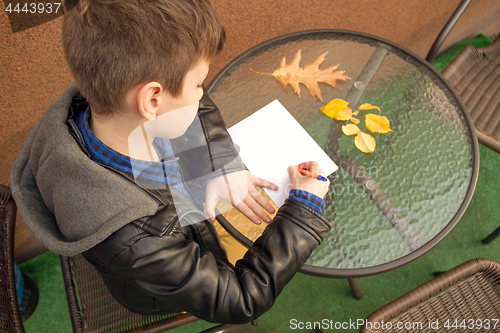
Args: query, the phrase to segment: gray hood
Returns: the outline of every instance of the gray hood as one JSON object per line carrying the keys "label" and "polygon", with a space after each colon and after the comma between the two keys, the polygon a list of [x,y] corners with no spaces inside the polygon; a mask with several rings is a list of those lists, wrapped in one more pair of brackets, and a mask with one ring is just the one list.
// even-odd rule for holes
{"label": "gray hood", "polygon": [[79,91],[74,83],[50,105],[32,132],[14,164],[11,174],[11,190],[24,222],[33,234],[50,250],[62,255],[69,256],[86,251],[105,239],[115,231],[134,220],[155,214],[159,204],[147,193],[127,180],[122,176],[101,166],[88,158],[71,135],[66,123],[73,96]]}

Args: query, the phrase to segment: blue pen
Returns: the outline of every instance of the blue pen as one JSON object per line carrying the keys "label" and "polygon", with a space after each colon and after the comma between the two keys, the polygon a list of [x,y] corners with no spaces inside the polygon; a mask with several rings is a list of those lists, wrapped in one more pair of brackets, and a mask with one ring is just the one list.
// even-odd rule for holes
{"label": "blue pen", "polygon": [[325,182],[329,180],[325,177],[321,175],[318,175],[302,168],[299,168],[299,172],[302,174],[318,180]]}

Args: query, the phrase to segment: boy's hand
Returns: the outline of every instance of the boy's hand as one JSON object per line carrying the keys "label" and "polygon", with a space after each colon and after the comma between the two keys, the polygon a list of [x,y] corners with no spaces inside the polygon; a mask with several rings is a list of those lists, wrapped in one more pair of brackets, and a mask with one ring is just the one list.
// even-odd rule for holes
{"label": "boy's hand", "polygon": [[263,209],[270,213],[274,213],[274,208],[254,186],[257,186],[273,190],[278,190],[278,186],[255,176],[246,170],[242,170],[224,175],[216,178],[207,183],[206,188],[206,204],[205,208],[207,214],[212,221],[215,219],[215,208],[218,201],[223,200],[231,204],[249,219],[256,224],[260,224],[262,220],[268,223],[272,220]]}
{"label": "boy's hand", "polygon": [[299,172],[299,168],[303,168],[316,174],[324,176],[323,172],[320,168],[317,162],[313,161],[304,162],[296,166],[289,166],[288,171],[290,178],[292,184],[291,189],[297,189],[301,190],[306,191],[319,197],[323,199],[329,189],[330,181],[324,182],[308,176],[303,175]]}

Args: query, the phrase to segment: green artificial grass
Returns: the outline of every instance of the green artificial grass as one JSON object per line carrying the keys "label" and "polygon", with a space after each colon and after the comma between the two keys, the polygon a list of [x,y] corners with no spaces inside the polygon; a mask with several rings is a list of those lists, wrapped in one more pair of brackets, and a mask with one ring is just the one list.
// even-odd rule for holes
{"label": "green artificial grass", "polygon": [[[263,329],[279,332],[314,332],[314,329],[299,329],[299,323],[320,322],[335,326],[335,324],[351,328],[336,330],[324,329],[325,332],[359,332],[359,328],[354,324],[359,320],[363,320],[373,311],[433,278],[432,272],[448,270],[470,259],[482,257],[500,261],[500,238],[487,245],[482,244],[481,240],[500,225],[500,205],[498,205],[498,190],[500,186],[500,155],[480,144],[480,168],[477,186],[469,207],[457,225],[444,240],[426,254],[409,264],[395,270],[383,274],[358,279],[364,294],[363,300],[354,300],[347,280],[315,277],[298,273],[284,289],[273,307],[258,319],[259,326]],[[36,281],[40,290],[40,299],[35,313],[25,324],[26,332],[42,332],[63,333],[72,331],[58,256],[50,251],[21,265],[20,269]],[[486,36],[481,35],[465,42],[435,60],[432,64],[442,72],[447,65],[465,45],[484,46],[491,42]],[[199,321],[170,331],[174,333],[198,332],[215,325],[203,321]]]}

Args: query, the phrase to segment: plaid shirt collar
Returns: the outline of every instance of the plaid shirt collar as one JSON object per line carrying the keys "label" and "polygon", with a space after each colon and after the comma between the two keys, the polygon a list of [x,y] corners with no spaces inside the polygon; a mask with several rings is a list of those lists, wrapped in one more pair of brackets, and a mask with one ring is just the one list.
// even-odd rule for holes
{"label": "plaid shirt collar", "polygon": [[[156,138],[153,143],[153,145],[161,160],[160,162],[145,161],[132,158],[122,154],[110,148],[100,141],[92,132],[89,126],[90,106],[86,110],[77,115],[75,121],[83,137],[91,159],[96,162],[113,168],[119,171],[132,174],[136,177],[139,176],[147,180],[160,185],[170,185],[175,187],[183,185],[182,173],[179,166],[174,156],[169,140]],[[179,188],[177,189],[186,194],[185,190]]]}

